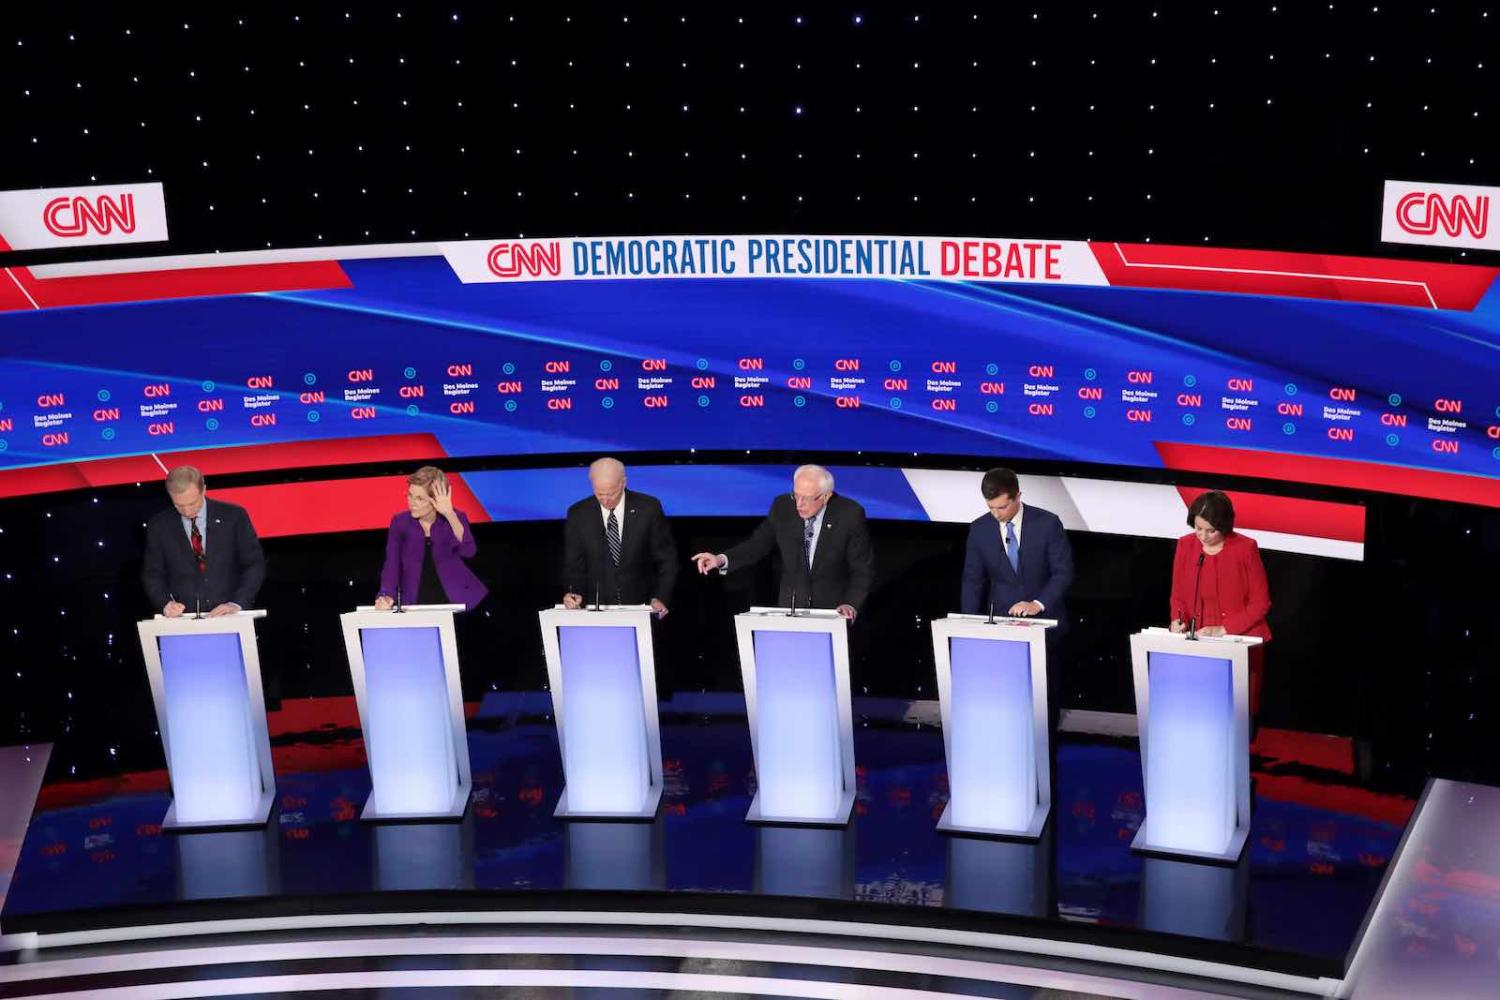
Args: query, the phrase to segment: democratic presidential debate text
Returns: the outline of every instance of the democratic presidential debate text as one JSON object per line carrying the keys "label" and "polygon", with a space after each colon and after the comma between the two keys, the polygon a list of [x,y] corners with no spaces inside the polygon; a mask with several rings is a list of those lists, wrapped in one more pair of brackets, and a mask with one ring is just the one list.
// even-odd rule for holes
{"label": "democratic presidential debate text", "polygon": [[1106,278],[1087,242],[1032,239],[867,236],[857,237],[738,235],[728,236],[583,237],[549,240],[475,241],[441,244],[444,256],[464,283],[639,278],[854,278],[1018,282],[1084,285],[1107,285]]}

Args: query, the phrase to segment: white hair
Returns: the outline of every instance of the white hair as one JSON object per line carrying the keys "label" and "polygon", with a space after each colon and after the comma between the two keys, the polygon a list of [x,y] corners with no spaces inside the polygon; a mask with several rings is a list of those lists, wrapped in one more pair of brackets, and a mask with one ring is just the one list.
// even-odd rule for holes
{"label": "white hair", "polygon": [[588,475],[590,480],[603,479],[608,481],[624,479],[625,474],[625,466],[617,459],[610,457],[603,457],[594,461],[589,467]]}
{"label": "white hair", "polygon": [[827,492],[831,493],[834,489],[834,477],[826,468],[815,464],[801,465],[794,473],[793,480],[794,487],[797,482],[805,478],[818,477],[820,492]]}

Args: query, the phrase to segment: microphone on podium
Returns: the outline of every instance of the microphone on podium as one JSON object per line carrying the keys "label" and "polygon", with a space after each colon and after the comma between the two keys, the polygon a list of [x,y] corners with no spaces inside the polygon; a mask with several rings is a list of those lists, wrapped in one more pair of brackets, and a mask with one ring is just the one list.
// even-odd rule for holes
{"label": "microphone on podium", "polygon": [[603,566],[602,557],[596,561],[594,576],[595,588],[595,600],[592,610],[596,612],[602,610],[602,604],[601,597]]}
{"label": "microphone on podium", "polygon": [[1200,551],[1196,562],[1197,569],[1195,577],[1195,592],[1193,606],[1190,610],[1188,633],[1187,639],[1195,641],[1198,639],[1197,632],[1198,607],[1201,582],[1201,574],[1205,559],[1205,554]]}

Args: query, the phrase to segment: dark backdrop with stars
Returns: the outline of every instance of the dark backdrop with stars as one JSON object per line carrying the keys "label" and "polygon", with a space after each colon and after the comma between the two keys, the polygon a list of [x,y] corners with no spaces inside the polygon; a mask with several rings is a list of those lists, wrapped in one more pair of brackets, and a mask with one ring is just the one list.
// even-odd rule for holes
{"label": "dark backdrop with stars", "polygon": [[[1495,256],[1379,243],[1380,186],[1385,179],[1500,184],[1497,13],[1481,3],[1054,3],[1016,4],[49,4],[7,8],[0,38],[0,189],[159,180],[165,183],[171,243],[67,252],[73,258],[509,236],[747,232],[953,234],[1118,240],[1495,262]],[[1500,543],[1495,511],[1372,496],[1365,563],[1283,559],[1278,585],[1310,626],[1283,634],[1266,697],[1271,721],[1357,735],[1375,777],[1428,772],[1496,778],[1492,732],[1500,684],[1492,592],[1467,581],[1491,578]],[[0,743],[63,737],[65,765],[84,774],[115,765],[117,753],[160,764],[133,622],[147,612],[138,593],[139,522],[162,505],[158,484],[9,500],[0,507]],[[273,541],[263,647],[276,650],[273,683],[286,695],[348,693],[335,615],[364,594],[380,555],[370,533]],[[1069,697],[1085,707],[1131,709],[1122,636],[1156,617],[1164,598],[1167,543],[1087,535],[1076,538],[1082,568]],[[959,555],[942,525],[878,524],[890,607],[941,614]],[[554,597],[552,582],[517,571],[556,548],[558,526],[488,525],[479,534],[501,607],[525,616]],[[724,621],[732,596],[697,590],[673,611],[678,622]],[[686,640],[664,655],[681,685],[735,683],[700,665]],[[527,643],[514,670],[473,677],[478,686],[539,684],[540,650]],[[679,524],[683,552],[739,535],[741,523]],[[922,629],[893,624],[869,647],[920,659]],[[924,696],[910,676],[875,676],[882,693]],[[4,255],[7,265],[58,260],[52,251]]]}

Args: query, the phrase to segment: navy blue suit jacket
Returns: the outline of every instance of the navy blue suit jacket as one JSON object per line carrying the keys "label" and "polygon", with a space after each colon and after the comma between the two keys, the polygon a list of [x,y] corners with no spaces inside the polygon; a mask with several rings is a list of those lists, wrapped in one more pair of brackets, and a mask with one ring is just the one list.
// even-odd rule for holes
{"label": "navy blue suit jacket", "polygon": [[972,522],[969,530],[963,575],[962,612],[969,614],[989,613],[992,599],[995,615],[1008,614],[1010,607],[1019,601],[1040,601],[1044,606],[1043,617],[1064,622],[1066,594],[1074,578],[1071,549],[1064,529],[1057,515],[1038,507],[1025,504],[1020,539],[1019,574],[1012,569],[1005,553],[1000,522],[988,512]]}

